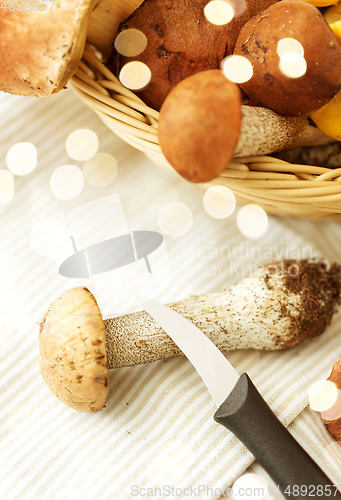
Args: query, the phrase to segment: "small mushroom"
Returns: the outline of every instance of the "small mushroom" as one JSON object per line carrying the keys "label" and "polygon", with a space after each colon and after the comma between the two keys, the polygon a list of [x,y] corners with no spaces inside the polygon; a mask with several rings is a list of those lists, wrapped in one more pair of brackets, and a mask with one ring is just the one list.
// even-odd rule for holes
{"label": "small mushroom", "polygon": [[[340,88],[341,80],[341,47],[320,11],[311,4],[300,0],[283,0],[271,6],[247,22],[240,31],[235,45],[234,54],[247,58],[253,67],[253,76],[246,82],[241,84],[242,89],[250,96],[258,101],[264,106],[273,110],[282,115],[299,116],[306,116],[320,108],[334,97]],[[291,42],[297,43],[298,49],[292,47]]]}
{"label": "small mushroom", "polygon": [[[340,299],[341,279],[341,266],[320,261],[282,261],[262,267],[227,290],[192,297],[169,305],[176,311],[191,321],[200,329],[222,350],[251,349],[276,350],[292,347],[322,333],[330,321]],[[45,381],[53,393],[68,406],[81,411],[90,412],[98,411],[104,406],[108,389],[108,369],[136,365],[173,357],[182,354],[177,346],[146,312],[139,312],[103,321],[97,302],[89,290],[82,286],[67,291],[54,301],[46,313],[41,324],[39,337],[40,353],[40,370]]]}
{"label": "small mushroom", "polygon": [[63,293],[48,309],[41,323],[39,339],[40,353],[40,370],[45,381],[54,394],[67,405],[80,411],[93,412],[102,409],[106,401],[108,390],[108,373],[106,351],[105,329],[101,313],[96,301],[92,295],[86,288],[79,287]]}
{"label": "small mushroom", "polygon": [[160,146],[166,158],[174,169],[185,178],[193,182],[206,182],[216,177],[228,164],[232,158],[238,141],[241,124],[241,95],[238,86],[226,78],[220,70],[208,70],[187,78],[178,84],[168,96],[162,106],[160,113],[158,132]]}
{"label": "small mushroom", "polygon": [[220,70],[208,70],[189,77],[178,84],[167,97],[160,110],[158,133],[160,147],[171,166],[186,179],[193,182],[207,182],[218,176],[227,166],[233,156],[262,155],[298,146],[308,146],[332,142],[331,138],[327,137],[305,117],[283,117],[268,109],[259,107],[241,106],[241,95],[237,85],[226,78]]}

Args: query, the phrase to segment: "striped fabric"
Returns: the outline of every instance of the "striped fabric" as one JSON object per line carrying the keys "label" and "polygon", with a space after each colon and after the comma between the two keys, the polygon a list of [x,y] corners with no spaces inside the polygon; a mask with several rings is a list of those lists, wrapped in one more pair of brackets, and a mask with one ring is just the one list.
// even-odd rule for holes
{"label": "striped fabric", "polygon": [[[73,208],[100,197],[118,193],[130,229],[160,231],[156,201],[147,197],[150,183],[159,182],[171,184],[176,199],[189,207],[193,215],[193,227],[186,235],[176,238],[164,235],[172,277],[167,287],[160,284],[156,297],[165,303],[230,286],[255,265],[271,259],[313,255],[339,260],[341,229],[338,223],[270,218],[268,231],[260,240],[245,239],[237,228],[236,213],[226,220],[213,219],[202,209],[203,190],[155,166],[141,154],[115,137],[95,115],[81,103],[70,90],[48,98],[39,100],[0,94],[0,168],[6,168],[5,160],[8,149],[17,142],[31,141],[38,149],[38,166],[30,175],[15,178],[15,196],[11,202],[0,207],[0,358],[0,411],[1,427],[0,458],[0,500],[127,500],[131,498],[217,498],[247,471],[252,473],[269,485],[271,481],[242,444],[230,433],[213,421],[214,404],[205,386],[189,362],[182,357],[111,371],[109,394],[105,409],[95,414],[80,413],[64,405],[51,394],[41,377],[38,364],[38,324],[49,304],[63,291],[78,285],[86,285],[96,294],[92,281],[66,278],[59,275],[56,263],[43,253],[46,243],[41,236],[40,254],[32,248],[30,236],[33,225],[42,220],[57,221]],[[278,416],[337,485],[341,486],[341,448],[329,436],[318,414],[308,409],[308,390],[311,384],[328,376],[331,366],[341,355],[341,315],[337,315],[322,337],[286,352],[273,353],[240,351],[225,354],[238,371],[246,370]],[[103,188],[96,188],[86,184],[82,193],[75,199],[63,202],[53,196],[49,183],[55,168],[67,164],[83,165],[67,157],[65,142],[71,131],[83,127],[95,130],[100,138],[100,151],[111,154],[118,160],[119,170],[115,183]],[[273,484],[270,498],[282,498]]]}

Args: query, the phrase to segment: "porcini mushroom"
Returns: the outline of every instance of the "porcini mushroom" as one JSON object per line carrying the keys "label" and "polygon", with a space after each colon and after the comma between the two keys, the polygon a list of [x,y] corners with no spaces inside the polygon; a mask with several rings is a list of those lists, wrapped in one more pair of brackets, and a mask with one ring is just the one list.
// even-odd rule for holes
{"label": "porcini mushroom", "polygon": [[230,0],[227,4],[231,11],[231,18],[227,17],[226,21],[220,17],[220,25],[211,22],[209,16],[205,16],[205,9],[210,0],[144,0],[141,6],[132,13],[121,25],[119,34],[127,30],[137,30],[143,33],[148,41],[146,48],[141,52],[131,57],[114,50],[113,55],[113,63],[109,66],[118,77],[123,66],[132,61],[140,61],[148,66],[152,76],[149,85],[142,90],[136,92],[145,103],[154,109],[159,110],[169,92],[181,81],[190,76],[202,71],[212,69],[219,69],[222,60],[233,53],[233,49],[239,30],[250,18],[279,0],[254,0],[250,1]]}
{"label": "porcini mushroom", "polygon": [[[275,350],[292,347],[322,333],[330,321],[340,299],[341,281],[341,266],[320,261],[293,260],[276,263],[262,267],[227,290],[189,298],[169,305],[176,311],[190,320],[200,329],[222,350],[249,349]],[[99,410],[104,406],[108,388],[108,369],[136,365],[180,355],[181,351],[147,313],[140,312],[103,321],[95,299],[87,288],[77,287],[62,294],[48,309],[41,323],[39,339],[40,351],[40,367],[43,378],[53,393],[67,405],[81,411],[91,412]]]}
{"label": "porcini mushroom", "polygon": [[158,131],[159,142],[164,155],[171,165],[180,175],[193,182],[206,182],[217,176],[225,168],[232,158],[239,136],[241,124],[241,98],[240,91],[237,85],[226,78],[220,70],[208,70],[189,77],[179,83],[167,97],[161,108]]}
{"label": "porcini mushroom", "polygon": [[160,146],[168,162],[181,175],[191,182],[207,182],[218,176],[227,166],[233,156],[244,156],[270,153],[293,147],[324,144],[333,141],[311,124],[307,118],[295,117],[283,117],[268,109],[257,107],[241,106],[240,90],[237,85],[226,78],[220,70],[208,70],[189,77],[178,84],[169,94],[161,107],[159,121],[158,134]]}
{"label": "porcini mushroom", "polygon": [[40,370],[45,381],[53,393],[68,406],[81,411],[92,412],[102,409],[106,401],[108,389],[108,373],[106,353],[105,329],[101,313],[96,301],[92,295],[86,288],[78,287],[64,293],[51,305],[41,323],[39,343],[40,349]]}
{"label": "porcini mushroom", "polygon": [[284,0],[271,6],[253,18],[244,25],[239,33],[234,50],[234,54],[247,58],[253,67],[253,76],[247,81],[241,84],[242,89],[250,96],[258,101],[264,106],[273,110],[282,115],[299,116],[307,116],[321,107],[332,99],[340,89],[341,79],[341,47],[320,11],[310,3],[299,0]]}

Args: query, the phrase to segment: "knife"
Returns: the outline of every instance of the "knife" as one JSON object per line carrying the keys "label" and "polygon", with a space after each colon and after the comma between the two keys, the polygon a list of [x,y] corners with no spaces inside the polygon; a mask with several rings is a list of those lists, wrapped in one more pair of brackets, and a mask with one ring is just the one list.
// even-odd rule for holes
{"label": "knife", "polygon": [[214,416],[214,420],[228,429],[246,446],[267,472],[286,498],[303,500],[315,495],[320,499],[332,498],[341,500],[341,495],[338,489],[298,443],[273,412],[258,391],[246,373],[239,375],[222,353],[196,326],[172,309],[153,300],[136,293],[130,293],[135,299],[165,331],[178,346],[199,373],[211,394],[218,408]]}

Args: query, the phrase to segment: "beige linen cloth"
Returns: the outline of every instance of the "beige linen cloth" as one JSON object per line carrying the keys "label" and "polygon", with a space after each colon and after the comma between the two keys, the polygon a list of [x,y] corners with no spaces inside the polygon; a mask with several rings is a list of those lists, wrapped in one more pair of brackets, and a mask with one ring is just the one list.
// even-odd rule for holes
{"label": "beige linen cloth", "polygon": [[[126,500],[132,498],[219,498],[242,475],[251,472],[273,489],[265,492],[265,498],[281,498],[265,472],[236,438],[213,420],[214,403],[201,379],[189,362],[182,357],[111,371],[109,395],[105,409],[95,414],[79,413],[65,406],[52,395],[40,376],[38,364],[38,324],[47,307],[63,291],[78,284],[92,285],[85,280],[63,278],[58,273],[56,264],[44,252],[44,237],[32,244],[32,226],[42,220],[53,221],[77,205],[107,195],[119,193],[130,228],[160,231],[157,221],[157,211],[163,203],[176,200],[187,205],[193,214],[193,227],[184,237],[174,238],[164,235],[172,274],[171,283],[156,298],[166,303],[191,295],[222,289],[237,281],[247,266],[277,257],[306,256],[306,252],[340,261],[341,225],[335,222],[318,222],[270,217],[267,233],[257,241],[249,241],[238,231],[235,214],[224,220],[213,219],[202,208],[202,190],[154,166],[141,154],[114,136],[68,89],[57,96],[39,100],[0,94],[1,133],[0,156],[1,168],[6,168],[5,160],[8,149],[17,142],[31,141],[38,149],[38,166],[30,175],[15,178],[15,196],[11,202],[0,207],[0,287],[1,397],[0,401],[1,437],[0,498],[6,500]],[[276,414],[335,484],[341,487],[341,448],[328,434],[319,415],[308,408],[308,389],[314,382],[327,378],[333,363],[341,356],[341,315],[337,315],[322,337],[285,352],[231,352],[225,354],[240,373],[245,369]],[[74,162],[66,155],[65,142],[69,132],[84,127],[94,130],[99,134],[100,151],[114,155],[119,163],[118,175],[114,183],[101,189],[86,185],[78,198],[67,201],[57,200],[50,191],[49,179],[57,167]],[[159,206],[148,195],[149,186],[156,182],[158,187],[168,186]],[[258,248],[258,257],[252,256],[251,248]],[[231,257],[225,249],[238,249]],[[263,498],[256,494],[247,498]]]}

